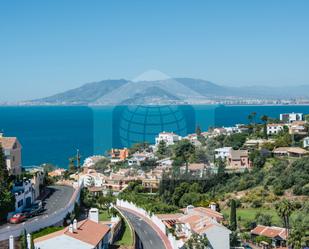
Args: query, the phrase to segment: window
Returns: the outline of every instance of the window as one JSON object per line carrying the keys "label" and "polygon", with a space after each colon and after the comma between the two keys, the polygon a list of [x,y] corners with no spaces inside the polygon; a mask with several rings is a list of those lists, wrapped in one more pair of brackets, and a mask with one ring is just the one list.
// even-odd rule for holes
{"label": "window", "polygon": [[22,206],[23,206],[23,200],[20,200],[18,203],[18,208]]}

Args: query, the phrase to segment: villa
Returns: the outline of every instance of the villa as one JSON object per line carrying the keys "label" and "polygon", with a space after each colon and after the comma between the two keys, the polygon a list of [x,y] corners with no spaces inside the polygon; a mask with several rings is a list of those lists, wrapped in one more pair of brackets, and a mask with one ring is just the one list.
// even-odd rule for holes
{"label": "villa", "polygon": [[280,227],[268,226],[259,225],[252,230],[251,231],[251,237],[254,238],[257,236],[264,236],[271,239],[271,244],[273,247],[277,247],[282,246],[280,247],[286,246],[287,233],[286,229]]}
{"label": "villa", "polygon": [[122,148],[124,149],[111,149],[111,151],[109,153],[110,157],[112,161],[123,161],[127,159],[129,155],[129,150],[126,148]]}
{"label": "villa", "polygon": [[275,135],[284,130],[284,126],[286,125],[283,124],[267,124],[267,135]]}
{"label": "villa", "polygon": [[38,238],[34,240],[35,249],[49,249],[62,248],[65,244],[65,248],[70,249],[107,249],[109,245],[110,239],[110,227],[107,225],[99,223],[99,215],[97,209],[90,209],[89,214],[89,218],[78,222],[74,220],[73,224],[61,230]]}
{"label": "villa", "polygon": [[229,238],[231,231],[221,224],[223,220],[223,215],[212,208],[197,207],[189,206],[183,210],[182,208],[183,213],[169,214],[162,214],[157,216],[163,223],[168,229],[172,229],[175,231],[175,235],[185,243],[194,233],[199,235],[206,236],[210,243],[212,248],[222,248],[229,249],[230,245]]}
{"label": "villa", "polygon": [[287,156],[288,157],[303,157],[307,155],[308,155],[308,151],[302,148],[298,147],[278,147],[280,148],[275,148],[273,151],[274,156],[281,157]]}
{"label": "villa", "polygon": [[21,173],[22,169],[22,160],[21,153],[22,147],[20,143],[16,137],[5,137],[3,133],[0,133],[0,144],[4,153],[6,161],[7,168],[10,174],[15,175],[17,175]]}
{"label": "villa", "polygon": [[282,121],[286,123],[291,123],[295,121],[299,121],[303,120],[304,116],[303,113],[283,113],[285,114],[280,114],[280,121]]}
{"label": "villa", "polygon": [[249,158],[249,155],[248,150],[233,150],[233,148],[230,152],[230,154],[227,159],[227,169],[238,170],[244,169],[246,168],[250,168],[252,164]]}
{"label": "villa", "polygon": [[304,135],[305,137],[308,133],[307,134],[306,122],[304,121],[295,121],[290,124],[289,125],[289,134]]}
{"label": "villa", "polygon": [[157,137],[155,139],[155,147],[157,147],[161,141],[163,141],[167,144],[165,145],[168,146],[172,145],[181,140],[181,137],[178,135],[172,132],[164,132],[166,131],[159,133]]}
{"label": "villa", "polygon": [[223,147],[221,148],[215,149],[215,158],[218,159],[220,158],[221,159],[224,161],[230,156],[230,153],[232,149],[232,147]]}

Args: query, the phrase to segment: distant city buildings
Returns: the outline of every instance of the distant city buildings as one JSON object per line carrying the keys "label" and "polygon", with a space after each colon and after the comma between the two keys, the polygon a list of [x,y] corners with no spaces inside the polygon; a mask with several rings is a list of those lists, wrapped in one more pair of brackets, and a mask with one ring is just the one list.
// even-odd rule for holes
{"label": "distant city buildings", "polygon": [[20,143],[16,137],[5,137],[3,133],[0,133],[0,144],[3,150],[6,160],[7,170],[8,168],[9,173],[13,175],[17,175],[21,173],[22,169],[22,158],[21,153],[22,147]]}

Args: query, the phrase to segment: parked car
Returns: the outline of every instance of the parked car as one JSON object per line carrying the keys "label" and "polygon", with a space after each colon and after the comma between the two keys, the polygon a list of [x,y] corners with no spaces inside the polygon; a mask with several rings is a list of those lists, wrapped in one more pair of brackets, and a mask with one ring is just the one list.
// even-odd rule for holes
{"label": "parked car", "polygon": [[15,224],[23,222],[25,220],[26,220],[27,217],[25,213],[16,213],[18,214],[14,214],[9,220],[9,221],[11,224]]}
{"label": "parked car", "polygon": [[43,206],[41,201],[38,201],[34,203],[31,207],[27,208],[26,207],[23,211],[26,215],[26,217],[32,217],[37,215],[44,211]]}

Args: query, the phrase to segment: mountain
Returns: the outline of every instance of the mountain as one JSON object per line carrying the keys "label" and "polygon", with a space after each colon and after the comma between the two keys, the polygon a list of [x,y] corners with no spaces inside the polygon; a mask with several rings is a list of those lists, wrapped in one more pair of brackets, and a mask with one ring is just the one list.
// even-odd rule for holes
{"label": "mountain", "polygon": [[[132,81],[123,79],[115,80],[106,80],[85,84],[80,87],[48,97],[24,102],[24,104],[55,105],[108,105],[131,104],[170,104],[203,103],[217,102],[222,100],[233,101],[254,99],[263,101],[266,100],[280,100],[295,99],[300,98],[309,100],[309,85],[297,86],[276,87],[264,86],[256,86],[234,87],[220,85],[200,79],[186,78],[168,78],[161,75],[157,79],[149,80],[149,75],[138,78],[139,79]],[[152,79],[154,74],[152,73]]]}
{"label": "mountain", "polygon": [[34,100],[30,101],[30,103],[58,104],[86,105],[96,101],[98,99],[103,95],[115,90],[125,84],[129,82],[129,81],[122,79],[118,80],[105,80],[98,82],[89,83],[85,84],[80,87],[70,90],[48,97]]}

